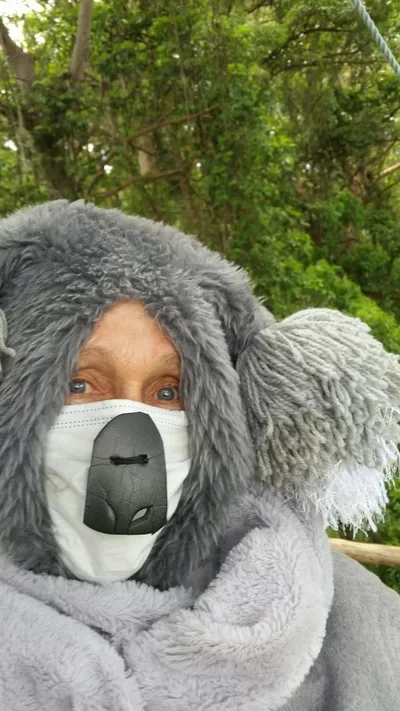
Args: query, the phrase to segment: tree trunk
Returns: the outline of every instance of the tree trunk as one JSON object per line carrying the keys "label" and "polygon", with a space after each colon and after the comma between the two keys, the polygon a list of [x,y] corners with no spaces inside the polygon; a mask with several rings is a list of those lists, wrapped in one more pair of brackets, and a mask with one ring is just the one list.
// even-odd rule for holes
{"label": "tree trunk", "polygon": [[93,4],[93,0],[80,0],[80,6],[77,33],[72,55],[69,72],[72,80],[75,82],[83,81],[85,66],[89,55],[90,35],[92,14]]}
{"label": "tree trunk", "polygon": [[34,76],[34,57],[30,54],[22,50],[11,38],[3,22],[0,17],[0,45],[3,49],[7,58],[9,66],[16,78],[24,94],[30,93],[31,86]]}
{"label": "tree trunk", "polygon": [[137,145],[139,146],[138,155],[139,169],[140,175],[145,175],[157,171],[157,160],[155,143],[152,134],[147,134],[137,138]]}

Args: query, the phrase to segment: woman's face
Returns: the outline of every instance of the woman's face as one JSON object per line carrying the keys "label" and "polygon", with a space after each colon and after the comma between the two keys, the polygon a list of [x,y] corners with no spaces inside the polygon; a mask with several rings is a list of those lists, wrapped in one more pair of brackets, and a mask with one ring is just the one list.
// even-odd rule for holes
{"label": "woman's face", "polygon": [[179,393],[180,375],[180,358],[173,344],[139,302],[119,302],[104,314],[80,352],[79,359],[69,386],[69,396],[67,404],[79,404],[112,399],[128,399],[158,407],[177,410],[182,409]]}

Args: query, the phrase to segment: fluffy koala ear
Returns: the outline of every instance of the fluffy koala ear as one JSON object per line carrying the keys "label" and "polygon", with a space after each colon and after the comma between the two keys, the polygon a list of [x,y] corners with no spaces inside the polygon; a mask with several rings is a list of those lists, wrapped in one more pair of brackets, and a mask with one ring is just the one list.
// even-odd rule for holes
{"label": "fluffy koala ear", "polygon": [[249,423],[257,451],[259,475],[288,497],[294,497],[305,510],[313,504],[323,517],[325,525],[337,528],[340,522],[357,530],[366,522],[374,531],[388,501],[385,484],[395,477],[399,458],[397,445],[400,441],[400,370],[399,357],[386,352],[381,344],[372,337],[368,326],[361,321],[327,309],[310,309],[296,314],[259,332],[241,355],[237,367]]}

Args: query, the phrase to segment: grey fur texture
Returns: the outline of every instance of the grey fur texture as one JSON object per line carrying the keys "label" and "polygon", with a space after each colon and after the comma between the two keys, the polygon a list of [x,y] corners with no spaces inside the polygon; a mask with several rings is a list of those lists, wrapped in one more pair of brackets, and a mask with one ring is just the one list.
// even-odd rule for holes
{"label": "grey fur texture", "polygon": [[11,357],[15,357],[15,351],[7,347],[6,343],[8,334],[8,327],[6,317],[3,311],[0,308],[0,382],[2,378],[2,357],[6,356]]}
{"label": "grey fur texture", "polygon": [[368,326],[361,321],[327,309],[308,309],[262,330],[254,337],[251,350],[244,352],[238,364],[239,375],[244,382],[251,430],[255,433],[259,467],[262,477],[287,495],[296,497],[303,506],[315,506],[323,515],[326,526],[337,527],[338,520],[353,526],[355,532],[366,520],[373,529],[387,503],[385,482],[392,479],[398,465],[400,372],[398,356],[386,353],[382,345],[371,336]]}
{"label": "grey fur texture", "polygon": [[384,481],[391,478],[399,435],[394,416],[400,397],[398,357],[387,355],[361,322],[327,311],[306,311],[278,324],[253,294],[247,274],[192,239],[167,226],[83,203],[60,200],[22,210],[0,222],[0,303],[9,325],[8,347],[17,353],[12,360],[6,352],[3,362],[4,376],[0,385],[0,545],[16,563],[38,572],[68,575],[60,563],[45,498],[42,468],[43,448],[48,430],[60,410],[79,350],[106,309],[120,299],[140,299],[174,341],[182,357],[182,395],[189,422],[193,464],[178,509],[158,539],[152,554],[137,578],[162,589],[182,584],[195,572],[213,570],[225,524],[228,498],[239,499],[255,476],[260,476],[305,509],[316,506],[326,521],[334,524],[338,519],[358,526],[363,519],[372,523],[385,505]]}
{"label": "grey fur texture", "polygon": [[[20,711],[51,711],[72,708],[81,711],[135,711],[139,709],[181,711],[191,709],[221,711],[236,709],[271,711],[279,707],[301,684],[321,649],[333,594],[330,549],[317,515],[305,524],[278,498],[259,491],[255,494],[247,493],[229,517],[240,529],[257,516],[258,524],[228,554],[218,575],[200,597],[179,588],[162,592],[133,581],[100,586],[22,571],[2,559],[0,563],[0,623],[2,634],[0,649],[0,696],[2,707]],[[17,620],[13,612],[15,605],[19,612]]]}
{"label": "grey fur texture", "polygon": [[200,596],[191,589],[174,588],[163,592],[134,581],[101,586],[22,570],[0,556],[0,708],[15,711],[162,711],[350,711],[397,711],[400,686],[397,670],[400,653],[400,598],[355,562],[334,553],[334,578],[331,552],[319,518],[315,513],[305,518],[278,495],[259,486],[246,493],[229,512],[230,525],[222,534],[229,539],[230,529],[248,531],[227,554],[219,573]]}

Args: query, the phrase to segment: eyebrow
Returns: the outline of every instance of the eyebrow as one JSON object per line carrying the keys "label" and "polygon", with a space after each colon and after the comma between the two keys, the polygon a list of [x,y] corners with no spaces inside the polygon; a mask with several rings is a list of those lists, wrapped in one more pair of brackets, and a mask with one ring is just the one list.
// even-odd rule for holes
{"label": "eyebrow", "polygon": [[[115,363],[115,359],[111,351],[101,346],[91,346],[82,351],[80,355],[79,360],[76,367],[78,367],[81,361],[85,362],[87,360],[92,358],[98,360],[100,360],[108,365],[112,365]],[[176,353],[171,353],[163,358],[159,358],[163,366],[170,367],[180,368],[181,361],[179,355]]]}

